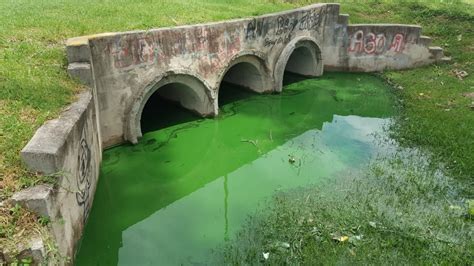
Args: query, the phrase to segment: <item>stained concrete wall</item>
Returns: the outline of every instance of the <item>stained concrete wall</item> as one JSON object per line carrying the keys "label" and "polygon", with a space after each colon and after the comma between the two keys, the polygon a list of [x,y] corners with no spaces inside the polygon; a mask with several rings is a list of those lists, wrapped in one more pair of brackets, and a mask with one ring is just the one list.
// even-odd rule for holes
{"label": "stained concrete wall", "polygon": [[[441,48],[437,47],[430,47],[431,39],[421,35],[421,27],[414,25],[382,24],[362,24],[350,25],[338,24],[332,37],[327,39],[325,50],[325,66],[326,70],[332,70],[358,72],[370,72],[386,70],[395,70],[412,68],[425,65],[442,60],[444,56]],[[347,16],[342,16],[340,22],[344,23]]]}
{"label": "stained concrete wall", "polygon": [[[222,81],[232,82],[258,92],[281,92],[284,70],[310,76],[320,76],[326,70],[369,72],[387,69],[402,69],[424,65],[440,60],[444,55],[439,47],[429,47],[430,38],[421,36],[421,26],[384,24],[372,25],[348,25],[349,15],[339,14],[339,4],[317,4],[299,9],[252,18],[189,26],[119,33],[110,33],[71,39],[68,45],[68,57],[71,64],[70,72],[87,84],[91,84],[91,75],[95,77],[94,86],[98,102],[104,146],[110,146],[127,141],[136,143],[141,136],[140,122],[142,109],[150,95],[168,83],[161,81],[168,78],[171,82],[181,84],[163,94],[187,108],[204,116],[214,116],[218,114],[218,90]],[[190,90],[184,90],[182,86],[188,86]]]}
{"label": "stained concrete wall", "polygon": [[102,150],[98,128],[97,113],[92,94],[88,91],[79,95],[78,101],[69,106],[58,119],[49,121],[42,126],[21,152],[22,158],[31,171],[53,176],[57,183],[49,185],[39,185],[13,195],[12,199],[13,203],[18,203],[43,216],[51,218],[52,232],[59,248],[60,254],[64,256],[73,257],[76,245],[82,234],[92,203],[98,179]]}
{"label": "stained concrete wall", "polygon": [[[253,18],[190,26],[157,29],[148,31],[137,31],[89,37],[88,42],[90,49],[91,60],[92,70],[96,78],[95,83],[99,103],[102,135],[105,147],[126,141],[136,142],[141,135],[139,125],[140,113],[147,98],[147,92],[157,90],[156,85],[161,79],[171,75],[175,81],[191,87],[195,94],[206,95],[207,99],[200,99],[206,107],[199,108],[202,116],[213,116],[218,114],[218,90],[225,74],[229,72],[226,81],[233,82],[261,92],[269,92],[281,90],[281,82],[286,62],[293,49],[299,45],[299,41],[306,41],[307,49],[320,50],[323,34],[327,21],[335,21],[339,12],[339,5],[331,4],[319,4],[295,10]],[[317,76],[322,74],[322,61],[318,62],[313,61],[322,57],[315,51],[311,51],[315,58],[306,58],[312,62],[320,65],[312,71],[306,71],[302,74]],[[184,81],[190,77],[199,81],[202,85],[197,87]],[[231,67],[240,68],[239,71],[231,71]],[[250,74],[244,78],[241,73]]]}

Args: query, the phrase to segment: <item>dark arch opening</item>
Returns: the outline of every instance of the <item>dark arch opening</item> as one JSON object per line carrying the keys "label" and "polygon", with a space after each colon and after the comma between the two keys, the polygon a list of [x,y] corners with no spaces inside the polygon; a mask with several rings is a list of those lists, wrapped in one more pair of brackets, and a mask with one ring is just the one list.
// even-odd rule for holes
{"label": "dark arch opening", "polygon": [[283,80],[283,86],[288,85],[292,83],[298,82],[305,79],[316,76],[316,73],[318,73],[318,68],[321,63],[320,51],[313,45],[303,43],[293,50],[286,64],[285,69]]}
{"label": "dark arch opening", "polygon": [[219,107],[223,106],[232,102],[247,98],[256,92],[263,92],[265,87],[263,77],[260,71],[254,64],[246,62],[241,62],[232,66],[225,74],[220,84],[219,91],[218,99]]}
{"label": "dark arch opening", "polygon": [[141,117],[141,132],[143,133],[150,132],[191,121],[197,120],[201,118],[196,112],[183,107],[194,101],[199,101],[199,98],[195,94],[191,88],[184,84],[178,83],[170,83],[159,88],[150,96],[143,109]]}

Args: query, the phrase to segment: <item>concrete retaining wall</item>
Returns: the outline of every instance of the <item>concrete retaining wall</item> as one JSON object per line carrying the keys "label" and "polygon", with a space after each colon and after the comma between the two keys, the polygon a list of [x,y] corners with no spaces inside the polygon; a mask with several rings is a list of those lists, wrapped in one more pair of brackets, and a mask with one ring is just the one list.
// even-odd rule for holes
{"label": "concrete retaining wall", "polygon": [[294,10],[252,18],[197,25],[118,33],[107,33],[69,39],[67,43],[68,71],[70,75],[89,87],[90,91],[81,94],[78,101],[69,107],[58,119],[48,122],[40,128],[22,152],[22,158],[32,171],[55,175],[58,184],[37,186],[15,194],[12,200],[40,214],[51,218],[54,235],[62,254],[72,258],[78,241],[81,236],[92,202],[98,178],[102,148],[127,141],[136,143],[141,136],[140,122],[142,110],[151,95],[157,92],[163,97],[180,103],[183,107],[205,116],[216,116],[219,111],[218,102],[219,88],[222,81],[238,84],[260,93],[281,91],[284,72],[289,71],[308,76],[321,76],[324,70],[359,71],[363,72],[410,68],[427,64],[443,59],[443,50],[438,47],[429,47],[430,39],[421,35],[421,27],[409,25],[348,25],[349,15],[339,14],[339,4],[317,4]]}
{"label": "concrete retaining wall", "polygon": [[425,65],[442,60],[444,56],[441,48],[437,47],[430,47],[431,39],[421,35],[422,27],[414,25],[382,24],[367,24],[345,25],[336,25],[336,29],[332,38],[328,38],[327,46],[325,46],[325,70],[332,70],[358,72],[372,72],[376,71],[405,69],[417,67]]}
{"label": "concrete retaining wall", "polygon": [[53,235],[63,256],[73,257],[76,245],[82,234],[85,223],[91,207],[98,178],[102,151],[98,128],[97,113],[91,92],[85,92],[79,95],[78,101],[68,107],[58,119],[49,121],[39,128],[37,132],[21,152],[22,158],[31,171],[53,176],[56,184],[36,186],[14,194],[12,198],[13,204],[18,203],[43,216],[50,217]]}

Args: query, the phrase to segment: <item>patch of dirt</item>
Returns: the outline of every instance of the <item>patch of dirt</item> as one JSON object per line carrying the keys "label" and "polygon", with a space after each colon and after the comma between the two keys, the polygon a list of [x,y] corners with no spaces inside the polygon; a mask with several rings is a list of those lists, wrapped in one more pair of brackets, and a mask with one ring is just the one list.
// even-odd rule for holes
{"label": "patch of dirt", "polygon": [[465,97],[472,99],[474,99],[474,92],[470,92],[468,93],[463,93],[462,95]]}
{"label": "patch of dirt", "polygon": [[33,213],[25,209],[18,206],[12,206],[7,203],[5,203],[0,206],[0,246],[5,253],[17,253],[19,252],[18,248],[27,245],[29,240],[35,237],[40,237],[44,234],[44,229],[38,222],[38,217]]}
{"label": "patch of dirt", "polygon": [[462,80],[468,76],[469,75],[466,71],[457,69],[455,69],[454,71],[453,69],[453,74],[460,80]]}

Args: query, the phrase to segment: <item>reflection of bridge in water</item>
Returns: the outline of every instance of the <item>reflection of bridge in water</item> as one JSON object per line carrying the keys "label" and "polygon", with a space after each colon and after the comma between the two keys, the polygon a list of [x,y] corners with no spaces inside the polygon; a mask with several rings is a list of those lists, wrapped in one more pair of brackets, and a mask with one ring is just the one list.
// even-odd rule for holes
{"label": "reflection of bridge in water", "polygon": [[[359,130],[348,127],[344,117],[334,117],[335,123],[327,123],[322,133],[310,131],[269,152],[263,157],[239,167],[230,173],[212,180],[201,180],[203,184],[194,184],[187,193],[164,206],[156,209],[158,190],[153,194],[151,190],[146,195],[140,194],[133,195],[123,191],[115,190],[107,195],[102,188],[106,185],[111,189],[122,187],[110,183],[111,176],[102,179],[95,203],[99,209],[93,212],[87,229],[83,249],[79,254],[79,262],[93,258],[100,253],[106,263],[115,265],[132,263],[145,264],[148,260],[167,264],[187,264],[188,255],[192,254],[195,261],[204,263],[206,258],[210,258],[209,250],[224,242],[227,235],[233,236],[244,222],[246,216],[256,210],[256,206],[279,187],[288,189],[320,181],[329,176],[333,176],[347,166],[341,161],[343,149],[338,149],[330,139],[344,142],[344,148],[359,145],[364,141],[355,138],[350,140]],[[299,169],[282,160],[288,158],[288,151],[295,152],[301,139],[309,139],[314,135],[320,137],[316,152],[315,162],[307,162],[301,167],[302,171],[299,175],[295,174]],[[142,213],[131,220],[127,218],[125,223],[122,219],[131,215],[126,213],[128,208],[140,209],[135,214]],[[368,157],[372,150],[364,149],[351,154],[359,158]],[[172,195],[184,180],[180,180],[167,188]],[[101,246],[108,247],[107,251],[99,250],[95,253],[83,252],[88,249],[97,249]],[[122,227],[111,233],[110,226],[121,222]],[[367,121],[384,121],[376,118],[359,118],[367,125]],[[306,150],[314,149],[309,142],[302,142]],[[340,137],[341,132],[353,134],[346,139]],[[272,166],[272,171],[269,171],[268,163],[276,161],[281,162]],[[120,205],[126,201],[133,201],[136,206]],[[102,228],[102,231],[96,230],[94,235],[90,232],[91,227]],[[372,136],[365,134],[366,140],[369,144]],[[293,153],[297,158],[301,158],[302,153]],[[375,123],[377,130],[381,127],[381,123]],[[135,197],[140,200],[133,200],[129,197]],[[87,263],[80,263],[77,265],[87,265]],[[106,219],[96,219],[103,216]],[[125,194],[129,198],[122,198]],[[105,208],[110,209],[104,213]]]}

